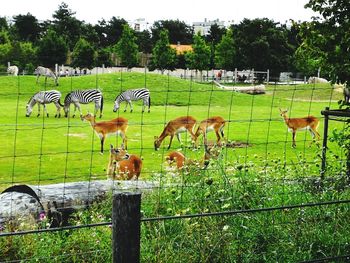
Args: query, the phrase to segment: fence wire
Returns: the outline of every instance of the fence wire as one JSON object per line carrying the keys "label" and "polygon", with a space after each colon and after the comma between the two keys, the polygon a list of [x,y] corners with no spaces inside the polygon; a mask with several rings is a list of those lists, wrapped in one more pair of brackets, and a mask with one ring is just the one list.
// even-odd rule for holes
{"label": "fence wire", "polygon": [[[111,194],[120,191],[142,191],[142,262],[171,262],[210,261],[222,256],[223,262],[242,261],[263,260],[319,262],[348,258],[350,251],[347,238],[329,239],[349,231],[340,217],[348,218],[350,197],[344,168],[347,161],[343,151],[333,139],[328,142],[328,167],[326,177],[320,180],[321,142],[314,142],[309,134],[303,131],[297,131],[296,147],[292,148],[292,136],[279,112],[288,108],[288,116],[294,119],[311,115],[319,119],[322,137],[323,118],[320,112],[326,107],[336,108],[343,94],[330,84],[307,84],[304,79],[282,83],[270,77],[256,77],[264,80],[264,94],[254,95],[238,92],[240,87],[255,89],[256,83],[239,83],[233,76],[217,81],[223,85],[218,87],[212,80],[215,75],[198,80],[193,77],[175,76],[150,73],[145,69],[143,73],[134,73],[122,68],[114,73],[60,78],[58,88],[50,82],[35,84],[35,76],[0,76],[0,93],[4,111],[0,126],[5,143],[0,155],[0,191],[15,185],[29,185],[38,195],[47,211],[44,218],[39,220],[32,210],[27,217],[18,211],[17,200],[11,200],[9,210],[0,215],[0,244],[7,248],[1,251],[0,259],[5,262],[31,261],[40,259],[58,261],[71,260],[79,255],[89,261],[101,259],[100,251],[109,254],[103,259],[110,259],[111,252],[106,246],[110,232]],[[25,107],[30,97],[38,91],[56,89],[62,93],[62,102],[69,91],[98,87],[104,95],[104,115],[97,122],[123,117],[128,119],[128,153],[140,156],[144,165],[138,181],[128,182],[105,179],[109,155],[109,145],[120,146],[122,140],[117,136],[111,136],[105,140],[105,154],[100,154],[100,141],[89,123],[81,121],[79,117],[53,118],[54,106],[48,105],[49,118],[43,115],[36,117],[36,108],[30,118],[25,118]],[[192,146],[190,133],[182,133],[183,146],[174,138],[172,146],[168,151],[169,137],[164,140],[158,152],[154,148],[154,136],[159,136],[169,121],[181,116],[195,116],[197,123],[214,115],[225,118],[224,143],[216,144],[215,132],[208,132],[208,145],[200,136],[198,148]],[[112,111],[115,97],[126,89],[148,87],[151,93],[151,113],[141,113],[142,102],[134,102],[134,112],[123,112],[124,104],[116,114]],[[51,244],[55,240],[70,240],[68,246],[58,245],[68,254],[46,257],[40,252],[17,254],[10,249],[24,244],[30,239]],[[74,209],[65,225],[49,228],[48,209],[60,212]],[[76,248],[80,241],[77,235],[70,231],[83,231],[88,228],[87,234],[79,232],[81,236],[89,235],[99,241],[94,243],[94,251]],[[176,150],[186,156],[187,166],[181,170],[167,163],[167,154]],[[290,257],[275,254],[271,246],[284,242],[288,243],[281,251],[293,251]],[[205,149],[212,146],[209,165],[203,165]],[[347,122],[333,122],[331,129],[343,131]],[[81,105],[83,114],[94,111],[94,104]],[[184,257],[173,259],[177,248]],[[195,257],[191,251],[194,246],[199,250]],[[210,234],[210,224],[218,236]],[[152,241],[150,245],[144,243],[149,237]],[[266,72],[254,72],[266,76]],[[169,219],[177,223],[165,223]],[[48,232],[63,233],[54,235]],[[19,214],[21,219],[13,218]],[[19,236],[15,241],[9,239]]]}

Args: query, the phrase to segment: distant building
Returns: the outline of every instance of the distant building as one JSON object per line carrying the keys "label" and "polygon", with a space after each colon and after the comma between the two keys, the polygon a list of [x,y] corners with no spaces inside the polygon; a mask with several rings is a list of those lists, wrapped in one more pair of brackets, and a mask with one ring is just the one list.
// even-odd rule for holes
{"label": "distant building", "polygon": [[189,52],[193,50],[192,46],[190,45],[182,45],[179,43],[177,44],[171,44],[170,47],[176,50],[176,54],[179,55],[186,53],[184,52]]}
{"label": "distant building", "polygon": [[149,23],[147,22],[145,18],[139,18],[132,21],[129,21],[128,23],[131,28],[137,32],[141,32],[145,30],[149,30]]}
{"label": "distant building", "polygon": [[202,36],[210,35],[210,30],[211,26],[216,24],[221,28],[225,28],[225,21],[219,21],[219,19],[214,20],[212,21],[206,19],[205,17],[204,22],[193,22],[193,26],[195,34],[197,34],[199,31]]}

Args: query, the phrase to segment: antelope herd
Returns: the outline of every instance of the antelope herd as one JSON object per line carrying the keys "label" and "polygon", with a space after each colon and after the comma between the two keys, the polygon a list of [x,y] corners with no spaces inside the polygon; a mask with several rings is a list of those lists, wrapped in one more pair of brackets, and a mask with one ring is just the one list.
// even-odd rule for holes
{"label": "antelope herd", "polygon": [[[103,103],[103,97],[102,92],[98,89],[88,89],[86,90],[79,90],[70,92],[66,97],[63,106],[60,101],[61,95],[60,91],[52,90],[39,92],[33,95],[27,104],[26,112],[26,116],[29,117],[35,104],[38,103],[38,117],[40,114],[40,104],[43,105],[45,113],[49,117],[44,104],[51,103],[55,103],[57,110],[55,117],[60,117],[60,108],[64,106],[65,116],[68,116],[70,104],[74,104],[75,108],[74,113],[77,108],[80,113],[81,120],[89,122],[93,130],[99,138],[101,143],[100,152],[104,153],[104,143],[107,136],[112,135],[120,136],[122,140],[119,148],[115,148],[111,145],[108,165],[107,170],[107,177],[113,179],[138,179],[140,175],[142,167],[142,159],[136,155],[127,153],[127,139],[128,119],[121,117],[115,118],[111,120],[97,122],[95,116],[98,110],[100,111],[100,118],[102,117]],[[221,152],[222,146],[225,146],[224,129],[226,123],[225,119],[220,116],[216,116],[210,117],[201,121],[197,121],[193,116],[180,116],[168,122],[164,127],[160,135],[154,137],[154,150],[158,150],[165,139],[169,136],[169,143],[166,150],[170,150],[175,135],[182,148],[181,133],[187,132],[190,136],[193,149],[198,149],[198,138],[203,134],[204,156],[199,160],[195,160],[188,158],[180,151],[174,151],[168,152],[165,159],[169,167],[174,167],[178,170],[181,170],[192,165],[206,169],[211,159],[217,159]],[[289,118],[287,114],[288,110],[279,109],[280,114],[288,128],[292,133],[292,147],[296,148],[296,132],[300,130],[309,130],[313,139],[320,140],[320,135],[318,131],[319,121],[315,116],[308,116],[300,118]],[[118,95],[114,103],[113,111],[116,112],[119,108],[121,102],[125,101],[130,107],[132,112],[131,100],[143,100],[143,105],[142,112],[144,112],[145,106],[148,106],[148,112],[150,112],[150,93],[148,89],[143,88],[124,91]],[[37,82],[40,75],[45,76],[45,83],[47,77],[52,77],[58,86],[56,75],[51,70],[39,66],[34,73],[37,74]],[[85,103],[95,102],[95,114],[88,113],[84,115],[81,114],[79,103]],[[208,132],[215,132],[216,138],[216,142],[212,143],[208,141]],[[18,75],[18,69],[16,66],[8,67],[8,74]]]}

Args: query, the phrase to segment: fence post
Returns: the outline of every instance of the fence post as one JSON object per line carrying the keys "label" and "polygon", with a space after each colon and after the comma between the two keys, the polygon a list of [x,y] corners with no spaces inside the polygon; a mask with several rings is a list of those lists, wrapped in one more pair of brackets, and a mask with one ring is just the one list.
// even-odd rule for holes
{"label": "fence post", "polygon": [[321,114],[324,115],[324,129],[323,140],[322,151],[322,155],[321,174],[321,179],[324,179],[324,177],[326,169],[326,154],[327,148],[328,132],[328,128],[329,114],[328,116],[329,107],[326,107],[324,111],[321,111]]}
{"label": "fence post", "polygon": [[140,226],[141,214],[140,210],[141,206],[141,193],[135,193],[126,192],[122,193],[113,194],[112,226],[112,255],[114,263],[136,263],[140,262]]}

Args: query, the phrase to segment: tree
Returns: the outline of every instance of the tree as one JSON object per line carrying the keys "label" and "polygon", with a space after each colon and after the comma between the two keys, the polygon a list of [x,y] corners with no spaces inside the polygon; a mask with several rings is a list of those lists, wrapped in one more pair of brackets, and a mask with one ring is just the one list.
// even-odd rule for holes
{"label": "tree", "polygon": [[69,48],[72,49],[82,34],[82,24],[84,23],[74,17],[75,13],[70,9],[69,9],[67,4],[63,2],[59,5],[57,12],[56,10],[53,15],[54,20],[52,22],[53,27],[57,34],[63,37],[67,43]]}
{"label": "tree", "polygon": [[236,50],[232,29],[229,29],[219,42],[216,47],[215,58],[216,65],[220,68],[222,68],[226,70],[234,70],[235,68],[236,56]]}
{"label": "tree", "polygon": [[220,27],[220,26],[216,24],[212,24],[210,28],[209,33],[205,38],[207,43],[210,43],[211,54],[210,57],[210,67],[213,68],[215,67],[215,57],[216,49],[215,51],[216,46],[221,40],[226,31],[226,28],[224,27]]}
{"label": "tree", "polygon": [[263,19],[253,19],[255,20],[244,19],[240,24],[232,26],[233,30],[235,33],[235,40],[237,48],[236,52],[237,56],[237,68],[253,68],[257,70],[263,70],[270,69],[271,74],[276,74],[280,72],[289,70],[291,67],[292,56],[294,53],[294,48],[288,44],[288,35],[286,29],[278,23],[265,18]]}
{"label": "tree", "polygon": [[112,46],[119,41],[120,38],[122,34],[123,29],[123,25],[127,25],[127,21],[123,19],[113,17],[107,22],[103,19],[101,22],[100,20],[96,26],[95,24],[95,29],[97,33],[99,39],[99,43],[98,47],[105,47]]}
{"label": "tree", "polygon": [[77,41],[77,42],[73,50],[72,55],[72,60],[71,65],[74,67],[86,68],[90,69],[94,67],[95,65],[96,58],[95,54],[95,50],[93,46],[88,42],[84,39],[82,38]]}
{"label": "tree", "polygon": [[193,46],[192,44],[193,51],[189,52],[184,56],[186,56],[186,60],[188,67],[192,69],[199,70],[202,75],[202,70],[206,70],[209,69],[210,59],[210,48],[205,42],[199,32],[198,34],[194,36],[193,41]]}
{"label": "tree", "polygon": [[136,42],[141,52],[148,54],[150,54],[152,51],[151,35],[149,31],[147,30],[145,30],[141,32],[135,32],[136,34]]}
{"label": "tree", "polygon": [[6,17],[0,17],[0,31],[3,30],[8,30],[9,28]]}
{"label": "tree", "polygon": [[59,64],[63,64],[65,63],[67,59],[68,47],[64,39],[51,29],[49,29],[47,33],[38,43],[38,48],[37,53],[39,62],[44,66],[46,67],[50,67],[52,68],[56,63]]}
{"label": "tree", "polygon": [[132,30],[129,26],[129,25],[125,24],[123,27],[123,31],[122,35],[115,48],[117,55],[121,62],[121,65],[125,66],[128,68],[130,68],[137,65],[138,59],[138,47],[136,43],[136,38]]}
{"label": "tree", "polygon": [[152,35],[152,42],[155,43],[159,40],[160,34],[160,32],[164,30],[165,28],[168,32],[169,43],[173,44],[177,44],[178,42],[182,44],[190,44],[192,43],[193,33],[193,28],[187,25],[185,22],[177,20],[159,20],[161,21],[157,21],[152,25],[151,29]]}
{"label": "tree", "polygon": [[113,62],[111,58],[112,57],[112,53],[109,48],[100,48],[97,50],[96,65],[99,66],[104,65],[105,67],[109,67],[113,66]]}
{"label": "tree", "polygon": [[17,40],[22,41],[27,41],[35,43],[40,37],[41,31],[41,29],[38,20],[34,16],[29,13],[25,14],[27,15],[18,15],[13,17],[14,22],[13,26],[13,30]]}
{"label": "tree", "polygon": [[11,62],[16,65],[21,69],[25,69],[29,71],[33,70],[34,66],[37,62],[36,48],[34,48],[31,42],[13,42],[11,50],[9,54]]}
{"label": "tree", "polygon": [[164,29],[164,30],[160,31],[159,39],[156,43],[153,49],[152,53],[152,57],[150,65],[150,69],[160,69],[163,75],[164,70],[169,69],[167,70],[172,70],[175,68],[176,58],[176,51],[170,47],[169,40],[169,35],[168,31]]}
{"label": "tree", "polygon": [[314,29],[320,29],[315,32],[323,36],[317,39],[317,36],[312,38],[313,42],[324,54],[324,60],[322,64],[322,67],[327,69],[332,80],[334,81],[338,78],[341,82],[346,83],[344,82],[350,83],[350,59],[349,54],[350,38],[350,34],[349,30],[350,26],[349,14],[350,6],[350,2],[346,0],[330,0],[326,1],[316,0],[309,0],[305,7],[310,8],[314,11],[319,13],[325,20],[320,21],[316,17],[314,21]]}

